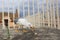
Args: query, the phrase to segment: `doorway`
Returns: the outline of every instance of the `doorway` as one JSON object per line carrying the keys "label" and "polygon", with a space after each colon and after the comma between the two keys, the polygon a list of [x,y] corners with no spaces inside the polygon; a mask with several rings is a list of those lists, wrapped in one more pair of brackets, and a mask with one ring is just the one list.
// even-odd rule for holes
{"label": "doorway", "polygon": [[5,26],[8,26],[8,19],[4,19],[4,22]]}

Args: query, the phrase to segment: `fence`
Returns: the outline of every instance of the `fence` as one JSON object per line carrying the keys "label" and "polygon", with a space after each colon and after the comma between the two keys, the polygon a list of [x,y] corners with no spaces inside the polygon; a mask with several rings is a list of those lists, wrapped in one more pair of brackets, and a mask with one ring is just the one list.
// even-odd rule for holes
{"label": "fence", "polygon": [[[50,28],[57,28],[60,29],[60,14],[59,14],[59,0],[24,0],[25,1],[17,0],[16,3],[15,0],[13,0],[11,1],[12,3],[10,4],[10,0],[8,0],[6,1],[6,6],[7,6],[7,12],[4,11],[4,0],[2,0],[2,5],[1,4],[2,12],[0,12],[2,14],[0,15],[2,20],[1,20],[2,22],[1,22],[3,26],[3,29],[5,25],[4,24],[5,22],[4,21],[5,19],[8,19],[8,26],[9,26],[9,29],[11,25],[15,28],[14,20],[15,18],[19,18],[20,17],[21,18],[21,16],[23,16],[23,18],[25,18],[34,25],[34,27],[40,28],[39,27],[50,27]],[[10,5],[12,5],[12,12],[10,12],[10,8],[9,7],[10,7]],[[14,6],[17,5],[17,7]],[[25,4],[27,4],[26,6]],[[26,12],[26,10],[28,11]],[[15,8],[17,8],[15,9]],[[23,11],[21,12],[21,11]],[[10,19],[12,19],[10,20]],[[26,2],[27,1],[27,2]],[[9,5],[10,4],[10,5]],[[16,9],[17,9],[17,10]],[[16,11],[15,10],[16,10]],[[12,20],[12,21],[11,21]]]}

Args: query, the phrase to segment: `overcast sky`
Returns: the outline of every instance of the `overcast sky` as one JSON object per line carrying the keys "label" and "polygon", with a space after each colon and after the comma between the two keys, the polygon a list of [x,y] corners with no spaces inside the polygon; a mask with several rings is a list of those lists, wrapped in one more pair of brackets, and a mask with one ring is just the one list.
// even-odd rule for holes
{"label": "overcast sky", "polygon": [[[19,3],[19,5],[22,6],[22,1],[24,0],[5,0],[0,0],[0,12],[2,9],[2,2],[4,6],[4,8],[6,11],[9,6],[10,9],[13,8],[12,6],[14,6],[15,9],[18,5],[18,1]],[[40,0],[39,1],[39,3],[43,3],[41,2],[44,1],[45,4],[46,0]],[[28,3],[28,0],[25,0],[24,1],[26,2],[24,3]],[[37,0],[34,0],[35,4]],[[32,0],[29,0],[29,1],[33,2],[32,1]],[[13,1],[14,1],[14,5],[13,2]],[[59,0],[59,1],[60,1],[60,0]]]}
{"label": "overcast sky", "polygon": [[[14,9],[18,7],[18,1],[20,6],[22,6],[23,0],[0,0],[0,12],[2,10],[2,2],[4,7],[4,11],[8,10],[8,6],[10,8],[10,11],[13,7],[12,6],[14,6]],[[28,0],[24,0],[25,3],[28,3]],[[29,0],[32,3],[32,0]],[[36,0],[34,0],[36,2]],[[41,3],[42,0],[40,2]],[[15,1],[13,2],[13,1]],[[14,4],[13,4],[14,3]]]}
{"label": "overcast sky", "polygon": [[[14,9],[14,11],[18,8],[18,4],[19,4],[19,8],[22,15],[23,11],[23,1],[24,1],[24,5],[25,13],[29,12],[28,11],[28,0],[4,0],[0,0],[0,13],[2,10],[2,2],[4,7],[4,9],[3,7],[4,11],[8,11],[8,7],[10,12],[11,11],[12,13],[13,9]],[[38,10],[37,1],[37,0],[34,0],[34,7],[35,12],[36,14]],[[33,3],[32,2],[33,0],[29,0],[30,2],[30,10],[31,14],[33,10],[33,4],[32,6]],[[38,0],[38,3],[41,4],[42,4],[43,1],[45,5],[46,1],[47,0]],[[42,7],[42,5],[39,5],[39,7]],[[57,0],[53,1],[56,2],[56,1]],[[42,10],[41,8],[40,12]],[[51,4],[50,0],[49,1]],[[58,0],[59,1],[60,3],[60,0]],[[14,7],[14,8],[13,8],[13,7]]]}

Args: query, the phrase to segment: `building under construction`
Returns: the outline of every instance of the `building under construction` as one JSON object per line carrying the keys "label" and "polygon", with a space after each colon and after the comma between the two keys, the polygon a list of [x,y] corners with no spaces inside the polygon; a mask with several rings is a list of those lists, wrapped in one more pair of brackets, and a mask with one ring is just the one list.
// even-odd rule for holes
{"label": "building under construction", "polygon": [[[2,21],[7,19],[7,21],[9,21],[10,28],[11,26],[12,28],[14,24],[15,25],[13,21],[15,20],[12,20],[18,18],[18,13],[17,9],[15,13],[11,12],[7,13],[9,12],[5,12],[1,13],[3,12],[0,12],[0,24],[3,25],[3,22]],[[8,15],[9,13],[9,17],[8,19]],[[4,17],[3,15],[4,14]]]}

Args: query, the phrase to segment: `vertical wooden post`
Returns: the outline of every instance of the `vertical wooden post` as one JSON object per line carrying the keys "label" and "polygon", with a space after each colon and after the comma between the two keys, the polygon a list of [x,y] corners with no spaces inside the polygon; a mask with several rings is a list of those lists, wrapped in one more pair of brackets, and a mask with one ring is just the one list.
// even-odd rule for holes
{"label": "vertical wooden post", "polygon": [[58,4],[58,0],[56,0],[56,6],[57,4],[56,8],[57,14],[56,12],[57,16],[57,25],[59,25],[55,28],[59,28],[60,27],[59,24],[60,26],[59,21],[59,14],[58,9],[59,11],[58,7],[59,9]]}
{"label": "vertical wooden post", "polygon": [[[18,18],[20,18],[20,0],[18,0]],[[20,29],[20,26],[19,27]]]}
{"label": "vertical wooden post", "polygon": [[37,23],[38,22],[39,27],[41,27],[41,23],[40,25],[41,22],[40,17],[39,6],[39,0],[37,0],[38,12],[38,16],[39,14],[37,21],[38,19]]}
{"label": "vertical wooden post", "polygon": [[52,0],[50,0],[50,14],[51,20],[50,25],[51,23],[50,27],[51,25],[50,29],[52,26],[52,5],[51,7],[52,3],[51,4]]}
{"label": "vertical wooden post", "polygon": [[24,5],[24,0],[23,2],[23,18],[25,18],[25,14]]}
{"label": "vertical wooden post", "polygon": [[15,29],[14,19],[15,19],[14,7],[14,0],[13,1],[13,28]]}
{"label": "vertical wooden post", "polygon": [[2,0],[2,19],[3,29],[5,29],[4,20],[4,2],[3,1],[5,0]]}
{"label": "vertical wooden post", "polygon": [[48,23],[48,27],[50,27],[50,20],[49,15],[50,17],[49,12],[48,4],[49,6],[48,1],[49,0],[46,0],[47,6],[47,15]]}
{"label": "vertical wooden post", "polygon": [[43,14],[42,12],[43,21],[42,19],[43,27],[45,26],[44,21],[44,0],[43,0],[42,5]]}
{"label": "vertical wooden post", "polygon": [[34,19],[33,24],[35,28],[35,18],[34,7],[34,0],[32,1],[33,3],[33,21]]}
{"label": "vertical wooden post", "polygon": [[55,28],[56,28],[56,24],[55,13],[55,8],[54,3],[55,5],[54,0],[52,0],[53,4],[53,17],[54,23],[53,21],[54,27]]}

